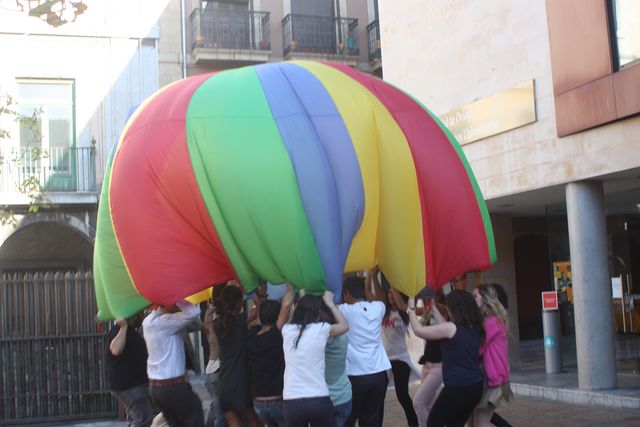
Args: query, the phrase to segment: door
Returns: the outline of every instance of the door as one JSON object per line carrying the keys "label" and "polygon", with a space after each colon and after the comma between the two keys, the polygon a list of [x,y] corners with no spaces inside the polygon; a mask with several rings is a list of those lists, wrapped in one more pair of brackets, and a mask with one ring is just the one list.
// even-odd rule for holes
{"label": "door", "polygon": [[5,272],[0,279],[0,426],[77,419],[113,417],[117,414],[117,402],[110,394],[106,381],[107,328],[102,329],[95,319],[97,309],[91,272]]}
{"label": "door", "polygon": [[335,5],[333,0],[292,0],[291,4],[293,40],[297,41],[298,51],[311,53],[336,54],[336,32]]}

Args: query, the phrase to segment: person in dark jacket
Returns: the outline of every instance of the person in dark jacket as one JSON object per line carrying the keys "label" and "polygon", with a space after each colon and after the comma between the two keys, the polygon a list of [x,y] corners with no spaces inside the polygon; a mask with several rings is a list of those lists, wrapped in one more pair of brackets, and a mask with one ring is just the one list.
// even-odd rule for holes
{"label": "person in dark jacket", "polygon": [[142,312],[127,319],[121,318],[117,319],[109,334],[107,356],[107,376],[112,394],[124,405],[130,427],[147,427],[151,425],[154,415],[154,410],[148,394],[147,359],[147,351],[144,339],[136,330],[140,325],[143,317]]}

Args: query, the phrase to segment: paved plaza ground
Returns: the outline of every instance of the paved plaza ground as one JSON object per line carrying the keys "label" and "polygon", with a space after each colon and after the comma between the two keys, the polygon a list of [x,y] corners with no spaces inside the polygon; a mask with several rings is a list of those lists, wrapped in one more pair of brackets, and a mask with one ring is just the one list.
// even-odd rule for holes
{"label": "paved plaza ground", "polygon": [[[583,427],[636,426],[640,425],[640,411],[585,406],[521,398],[516,398],[512,405],[500,411],[501,415],[515,427],[530,427],[579,426]],[[385,405],[385,414],[384,427],[402,427],[406,426],[404,414],[395,397],[394,391],[389,389]],[[126,427],[127,423],[118,421],[101,421],[99,422],[82,422],[71,424],[75,427]],[[415,384],[412,388],[412,394],[415,389]],[[56,424],[60,426],[70,424]]]}
{"label": "paved plaza ground", "polygon": [[[511,372],[512,388],[520,394],[509,407],[498,412],[514,426],[585,426],[589,427],[606,426],[640,426],[640,375],[630,369],[618,374],[618,388],[613,390],[586,393],[578,390],[577,372],[575,368],[575,341],[563,338],[564,373],[547,376],[544,372],[544,353],[542,340],[521,343],[521,364],[523,369]],[[402,408],[396,400],[394,389],[388,389],[385,405],[385,427],[402,427],[407,426]],[[636,362],[636,342],[618,334],[616,342],[616,354],[625,360],[631,358]],[[120,421],[87,421],[74,423],[61,423],[57,426],[92,427],[125,427],[128,423]],[[192,376],[191,382],[207,408],[209,396],[204,386],[202,377]],[[413,360],[417,360],[422,350],[423,341],[414,337],[409,337],[408,344]],[[410,391],[413,396],[418,383],[413,383]],[[565,395],[570,395],[571,399],[561,399]],[[619,409],[625,406],[632,409]],[[586,403],[597,403],[590,406]],[[548,400],[540,400],[543,396]]]}

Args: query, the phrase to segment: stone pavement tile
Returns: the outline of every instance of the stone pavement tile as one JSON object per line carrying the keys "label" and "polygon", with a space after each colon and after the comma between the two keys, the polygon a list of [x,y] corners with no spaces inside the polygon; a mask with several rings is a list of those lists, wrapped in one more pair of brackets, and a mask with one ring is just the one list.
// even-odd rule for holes
{"label": "stone pavement tile", "polygon": [[640,411],[566,404],[561,402],[553,402],[521,398],[517,398],[510,406],[499,410],[500,415],[509,421],[513,426],[543,426],[547,427],[574,426],[596,427],[613,426],[640,426]]}
{"label": "stone pavement tile", "polygon": [[29,427],[90,427],[127,427],[127,422],[115,420],[100,420],[90,421],[86,421],[68,422],[57,423],[35,424],[28,424]]}
{"label": "stone pavement tile", "polygon": [[[537,427],[541,426],[548,427],[606,427],[610,426],[621,427],[636,427],[640,425],[640,410],[605,408],[559,402],[553,402],[528,398],[518,397],[508,407],[499,409],[499,413],[515,427]],[[384,427],[403,427],[407,425],[405,416],[401,406],[398,402],[393,389],[388,389],[385,403],[385,410]],[[73,424],[66,423],[61,425],[79,427],[126,427],[126,422],[112,420],[108,421],[86,421]],[[417,387],[415,383],[411,386],[410,392],[413,396]],[[193,388],[198,390],[197,386]]]}
{"label": "stone pavement tile", "polygon": [[610,390],[594,391],[578,390],[578,379],[576,371],[568,371],[557,374],[547,374],[542,370],[527,369],[512,372],[511,377],[513,393],[521,397],[565,402],[570,404],[603,406],[617,408],[640,409],[640,379],[639,375],[618,374],[618,388]]}
{"label": "stone pavement tile", "polygon": [[[512,403],[506,408],[501,408],[498,412],[515,427],[574,427],[595,427],[618,426],[623,427],[640,426],[640,410],[635,410],[597,407],[519,397],[516,397]],[[393,390],[389,390],[385,403],[385,412],[384,427],[403,427],[407,425],[404,413],[396,398]],[[411,395],[415,392],[416,387],[414,384],[411,388]]]}

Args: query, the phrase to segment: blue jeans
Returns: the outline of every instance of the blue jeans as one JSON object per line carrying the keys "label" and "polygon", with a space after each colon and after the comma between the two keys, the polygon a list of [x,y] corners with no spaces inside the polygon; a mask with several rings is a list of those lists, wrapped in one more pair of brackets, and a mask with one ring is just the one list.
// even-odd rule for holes
{"label": "blue jeans", "polygon": [[211,396],[211,401],[205,425],[207,427],[227,427],[227,423],[224,414],[221,409],[218,397],[218,379],[219,375],[217,371],[211,374],[206,374],[205,381],[205,386],[210,394]]}
{"label": "blue jeans", "polygon": [[351,412],[352,408],[352,402],[350,399],[348,402],[334,406],[333,415],[333,423],[334,427],[345,427],[348,418]]}
{"label": "blue jeans", "polygon": [[285,427],[286,425],[283,417],[282,408],[282,400],[274,401],[262,402],[254,400],[253,403],[255,411],[262,422],[269,427]]}
{"label": "blue jeans", "polygon": [[148,388],[148,384],[145,383],[122,391],[113,392],[113,395],[124,405],[130,427],[149,427],[153,421],[154,415],[154,410],[149,397]]}

